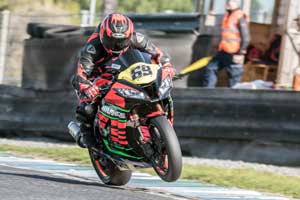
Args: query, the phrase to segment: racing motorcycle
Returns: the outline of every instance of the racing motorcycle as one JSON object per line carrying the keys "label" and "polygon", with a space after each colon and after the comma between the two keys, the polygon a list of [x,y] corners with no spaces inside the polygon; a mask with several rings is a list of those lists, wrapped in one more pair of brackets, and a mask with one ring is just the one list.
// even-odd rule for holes
{"label": "racing motorcycle", "polygon": [[[94,123],[94,132],[97,142],[96,146],[88,149],[91,161],[99,177],[105,184],[122,186],[129,182],[133,170],[141,168],[153,168],[160,178],[167,182],[171,182],[175,181],[180,177],[182,168],[182,155],[180,146],[175,132],[173,126],[173,103],[170,94],[173,85],[172,78],[167,71],[163,69],[160,65],[152,64],[150,55],[141,52],[137,50],[129,50],[117,59],[105,65],[105,68],[113,77],[110,85],[101,90],[105,95],[101,97],[101,102],[94,102],[98,108]],[[79,124],[71,122],[68,127],[71,135],[75,138],[80,133]]]}

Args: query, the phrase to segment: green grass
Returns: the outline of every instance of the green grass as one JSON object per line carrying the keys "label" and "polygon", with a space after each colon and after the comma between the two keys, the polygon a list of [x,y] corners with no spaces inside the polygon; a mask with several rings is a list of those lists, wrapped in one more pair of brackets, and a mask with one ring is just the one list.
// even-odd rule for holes
{"label": "green grass", "polygon": [[[244,189],[248,189],[262,192],[278,194],[283,195],[294,198],[300,198],[300,177],[293,177],[283,176],[272,173],[267,172],[263,172],[248,168],[240,169],[230,169],[215,167],[204,165],[184,165],[183,170],[181,178],[188,179],[197,180],[201,182],[220,186],[231,187],[235,187]],[[155,175],[151,170],[150,170],[147,169],[142,171]]]}
{"label": "green grass", "polygon": [[15,154],[20,155],[34,157],[43,158],[47,158],[58,161],[66,162],[70,162],[78,164],[86,165],[90,164],[90,159],[87,151],[88,150],[77,147],[27,147],[23,146],[7,145],[0,145],[0,152],[6,152]]}
{"label": "green grass", "polygon": [[[184,165],[183,172],[181,178],[188,179],[199,180],[200,182],[222,186],[243,188],[244,189],[249,189],[263,192],[279,194],[295,198],[300,198],[300,177],[292,177],[282,176],[267,172],[262,172],[251,169],[228,169],[202,165],[193,166],[191,165]],[[58,161],[69,162],[86,165],[90,165],[88,153],[85,149],[74,147],[50,147],[29,147],[9,145],[0,145],[0,152],[6,152],[26,156],[52,159]],[[154,175],[154,171],[152,169],[140,170]]]}

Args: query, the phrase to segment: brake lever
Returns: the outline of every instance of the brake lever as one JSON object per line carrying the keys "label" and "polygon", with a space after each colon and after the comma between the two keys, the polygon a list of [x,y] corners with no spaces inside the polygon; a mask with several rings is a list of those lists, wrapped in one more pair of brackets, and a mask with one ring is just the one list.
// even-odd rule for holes
{"label": "brake lever", "polygon": [[175,74],[172,78],[173,81],[180,80],[185,76],[181,74]]}
{"label": "brake lever", "polygon": [[98,95],[96,95],[93,99],[92,103],[96,103],[98,99],[100,99],[104,97],[104,96],[110,88],[111,84],[106,84],[104,85],[100,87],[99,86],[99,91]]}

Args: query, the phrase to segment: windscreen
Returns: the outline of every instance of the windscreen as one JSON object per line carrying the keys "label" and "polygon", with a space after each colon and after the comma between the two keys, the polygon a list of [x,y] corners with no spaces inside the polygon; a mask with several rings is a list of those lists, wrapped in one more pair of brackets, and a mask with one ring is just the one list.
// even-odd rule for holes
{"label": "windscreen", "polygon": [[114,60],[113,64],[118,65],[119,65],[123,68],[121,69],[124,70],[130,66],[136,63],[141,62],[147,63],[151,63],[151,58],[149,54],[143,53],[138,50],[135,50],[131,49],[129,50],[121,56],[115,61]]}

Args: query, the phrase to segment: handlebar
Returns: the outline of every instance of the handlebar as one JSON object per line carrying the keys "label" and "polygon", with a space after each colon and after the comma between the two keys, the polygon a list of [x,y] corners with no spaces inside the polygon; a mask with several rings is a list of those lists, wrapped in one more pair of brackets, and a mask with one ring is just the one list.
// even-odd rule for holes
{"label": "handlebar", "polygon": [[175,74],[172,79],[173,81],[180,80],[185,76],[182,74]]}

